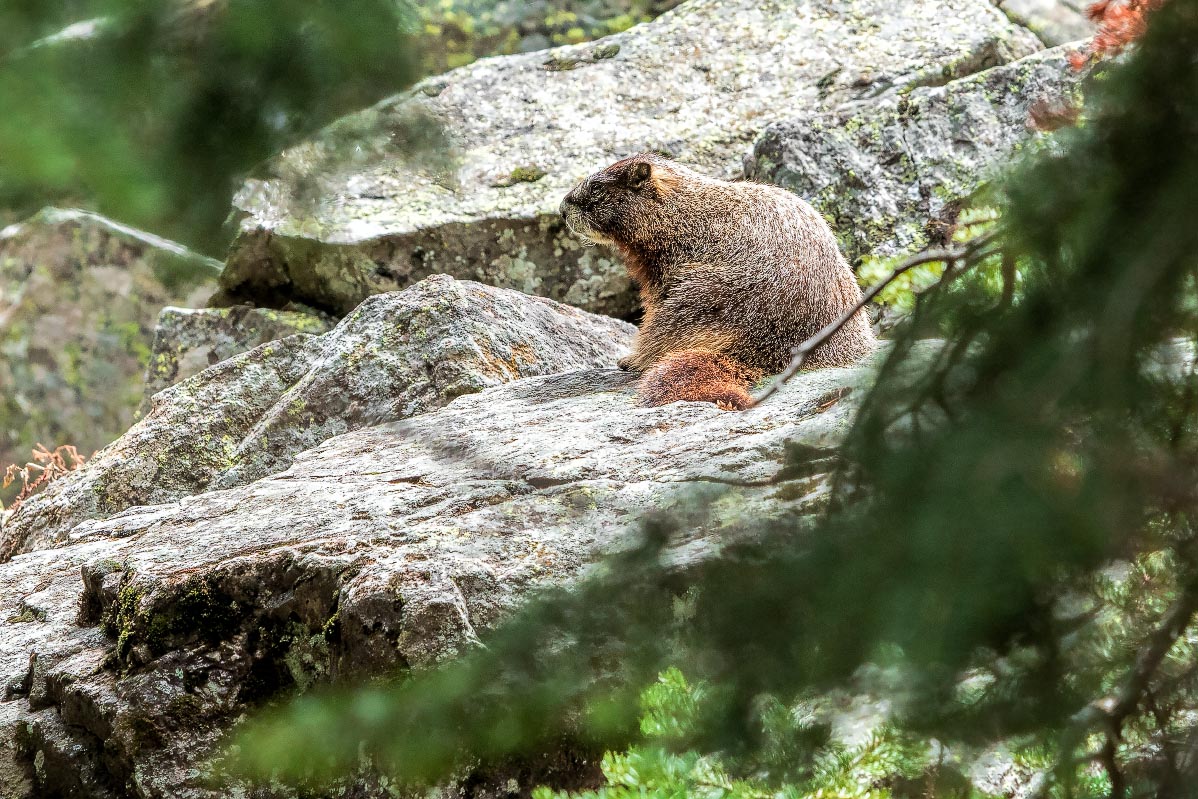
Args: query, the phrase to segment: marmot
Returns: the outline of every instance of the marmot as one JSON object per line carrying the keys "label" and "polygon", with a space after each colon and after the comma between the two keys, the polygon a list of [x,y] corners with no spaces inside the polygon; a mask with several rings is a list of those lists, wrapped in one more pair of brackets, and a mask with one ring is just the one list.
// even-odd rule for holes
{"label": "marmot", "polygon": [[[753,403],[747,389],[758,378],[784,370],[795,347],[858,303],[863,296],[827,222],[806,202],[784,189],[768,185],[712,179],[655,154],[640,154],[618,162],[580,182],[564,199],[559,210],[571,230],[591,242],[612,245],[619,251],[640,291],[644,314],[633,353],[620,361],[620,368],[642,372],[637,391],[645,405],[659,405],[681,400],[713,402],[723,409],[744,409]],[[805,365],[810,368],[850,365],[871,352],[877,343],[865,311],[860,311],[809,357]]]}

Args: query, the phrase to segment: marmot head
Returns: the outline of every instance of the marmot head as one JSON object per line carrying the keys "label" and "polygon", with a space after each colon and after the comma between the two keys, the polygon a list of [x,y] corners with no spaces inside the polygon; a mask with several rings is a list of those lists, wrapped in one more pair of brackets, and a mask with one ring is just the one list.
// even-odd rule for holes
{"label": "marmot head", "polygon": [[660,226],[653,223],[670,215],[665,201],[680,180],[685,169],[658,155],[645,153],[621,160],[583,180],[569,192],[561,204],[560,212],[571,231],[592,243],[636,245],[646,232],[660,232]]}

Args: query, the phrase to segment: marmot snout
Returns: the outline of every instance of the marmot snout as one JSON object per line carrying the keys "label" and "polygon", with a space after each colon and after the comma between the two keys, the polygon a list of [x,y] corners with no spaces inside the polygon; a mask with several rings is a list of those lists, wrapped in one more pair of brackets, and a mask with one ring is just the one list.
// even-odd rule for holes
{"label": "marmot snout", "polygon": [[[805,200],[774,186],[712,179],[659,156],[644,154],[624,159],[582,181],[562,200],[561,214],[572,231],[592,242],[616,247],[640,290],[644,316],[634,350],[620,365],[643,373],[638,388],[642,401],[653,406],[681,400],[711,401],[724,408],[744,409],[752,403],[746,389],[755,379],[784,370],[795,347],[858,303],[863,296],[827,222]],[[806,360],[809,368],[850,365],[871,352],[877,342],[862,309]]]}

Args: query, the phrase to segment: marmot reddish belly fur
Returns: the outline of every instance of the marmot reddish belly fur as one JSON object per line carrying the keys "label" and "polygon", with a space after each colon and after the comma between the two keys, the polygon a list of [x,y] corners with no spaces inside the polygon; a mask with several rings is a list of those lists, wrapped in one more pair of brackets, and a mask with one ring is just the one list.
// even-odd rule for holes
{"label": "marmot reddish belly fur", "polygon": [[[789,192],[773,186],[711,179],[657,155],[643,154],[622,160],[584,180],[567,195],[560,210],[569,228],[591,242],[617,247],[640,291],[644,314],[634,351],[619,366],[643,373],[637,388],[644,404],[659,405],[682,400],[714,402],[723,409],[743,409],[753,404],[747,389],[759,377],[784,370],[793,348],[858,303],[863,295],[826,222],[809,204]],[[864,311],[860,311],[806,360],[809,368],[850,365],[872,351],[876,341]]]}

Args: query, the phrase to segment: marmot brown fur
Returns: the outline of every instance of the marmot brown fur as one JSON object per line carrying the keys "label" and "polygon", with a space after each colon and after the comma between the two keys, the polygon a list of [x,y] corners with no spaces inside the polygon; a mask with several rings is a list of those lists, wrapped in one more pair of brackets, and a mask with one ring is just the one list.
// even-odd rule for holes
{"label": "marmot brown fur", "polygon": [[[643,373],[637,388],[644,404],[659,405],[681,400],[710,401],[726,409],[744,409],[753,403],[747,390],[753,381],[786,368],[792,349],[861,301],[862,294],[828,224],[808,203],[784,189],[761,184],[716,180],[651,153],[622,160],[580,182],[564,199],[560,211],[571,230],[593,243],[612,245],[619,251],[640,291],[644,314],[634,351],[619,366]],[[860,311],[805,361],[808,368],[850,365],[872,351],[876,342],[865,311]]]}

